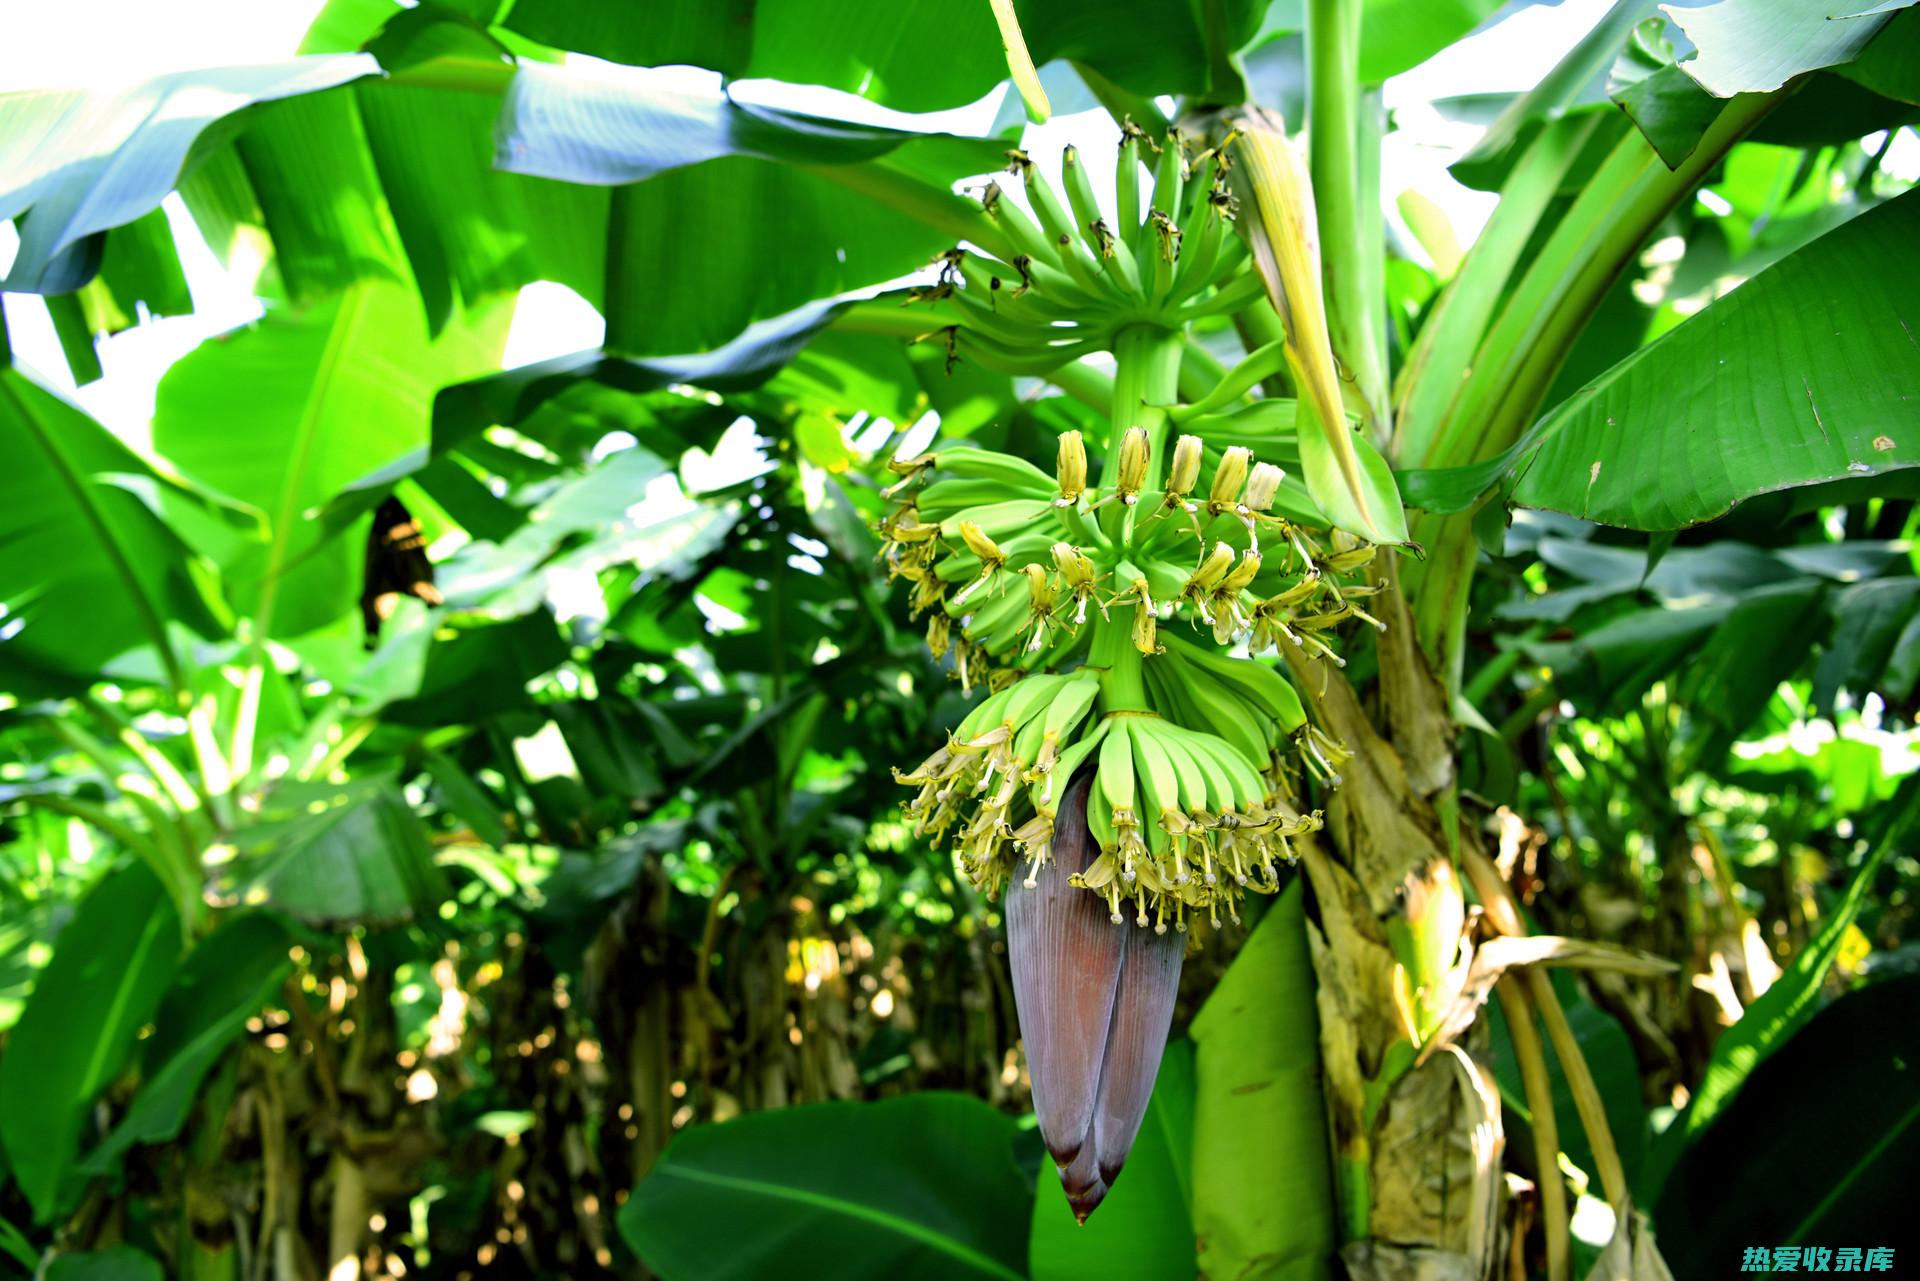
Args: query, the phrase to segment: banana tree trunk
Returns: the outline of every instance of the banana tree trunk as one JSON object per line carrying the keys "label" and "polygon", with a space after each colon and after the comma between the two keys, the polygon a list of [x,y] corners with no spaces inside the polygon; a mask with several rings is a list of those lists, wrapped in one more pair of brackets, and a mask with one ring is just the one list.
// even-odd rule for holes
{"label": "banana tree trunk", "polygon": [[1319,911],[1307,930],[1318,985],[1321,1037],[1344,1232],[1343,1260],[1354,1278],[1477,1278],[1489,1276],[1499,1252],[1503,1139],[1497,1088],[1485,1059],[1458,1044],[1418,1062],[1416,1046],[1437,1028],[1459,953],[1464,915],[1446,830],[1455,762],[1444,694],[1417,646],[1396,590],[1380,596],[1388,628],[1381,636],[1380,723],[1377,728],[1348,684],[1302,666],[1301,687],[1318,693],[1319,711],[1350,751],[1323,835],[1298,842]]}

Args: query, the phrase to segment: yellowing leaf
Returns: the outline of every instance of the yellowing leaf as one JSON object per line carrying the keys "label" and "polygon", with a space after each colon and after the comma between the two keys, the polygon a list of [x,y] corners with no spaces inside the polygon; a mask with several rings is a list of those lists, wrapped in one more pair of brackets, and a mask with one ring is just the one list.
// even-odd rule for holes
{"label": "yellowing leaf", "polygon": [[1404,510],[1386,462],[1349,430],[1329,336],[1322,288],[1316,216],[1308,170],[1274,113],[1254,107],[1238,116],[1233,177],[1244,210],[1239,223],[1286,333],[1285,356],[1300,394],[1298,424],[1304,479],[1314,500],[1337,526],[1377,544],[1404,544],[1408,539]]}

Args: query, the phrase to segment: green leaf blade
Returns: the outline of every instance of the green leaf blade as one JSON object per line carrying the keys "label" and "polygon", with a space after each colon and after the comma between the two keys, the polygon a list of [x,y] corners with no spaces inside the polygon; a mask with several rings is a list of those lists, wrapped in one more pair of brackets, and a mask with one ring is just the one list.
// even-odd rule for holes
{"label": "green leaf blade", "polygon": [[495,365],[505,334],[506,308],[471,313],[430,341],[416,297],[399,285],[368,279],[322,305],[211,339],[167,371],[156,396],[155,446],[203,484],[265,514],[268,538],[208,548],[232,577],[234,605],[256,617],[261,635],[294,636],[325,626],[350,608],[360,587],[361,549],[332,538],[341,528],[308,517],[372,472],[428,451],[432,399],[441,387]]}
{"label": "green leaf blade", "polygon": [[1302,1280],[1328,1276],[1336,1241],[1330,1149],[1320,1077],[1318,1020],[1302,902],[1304,878],[1296,878],[1257,927],[1193,1023],[1196,1086],[1192,1195],[1195,1232],[1206,1244],[1201,1260],[1205,1276],[1221,1279],[1252,1275]]}
{"label": "green leaf blade", "polygon": [[66,1201],[73,1161],[86,1115],[96,1096],[120,1073],[139,1030],[152,1016],[178,964],[179,920],[159,880],[144,865],[133,864],[106,877],[82,903],[77,916],[64,932],[0,1058],[0,1133],[16,1179],[43,1224],[57,1217]]}
{"label": "green leaf blade", "polygon": [[1908,0],[1875,6],[1860,0],[1850,4],[1845,0],[1722,0],[1699,7],[1663,6],[1698,49],[1698,55],[1679,65],[1717,98],[1779,89],[1796,75],[1851,60],[1872,41],[1893,10],[1914,3]]}
{"label": "green leaf blade", "polygon": [[[744,1281],[798,1270],[862,1281],[909,1276],[1022,1279],[1029,1192],[1011,1157],[1014,1122],[973,1099],[929,1092],[870,1104],[832,1103],[758,1114],[690,1130],[674,1141],[619,1214],[621,1230],[638,1255],[667,1281]],[[753,1220],[753,1231],[740,1231],[743,1213]]]}
{"label": "green leaf blade", "polygon": [[246,1021],[272,1000],[292,968],[287,930],[270,916],[246,912],[227,921],[190,953],[155,1020],[155,1033],[146,1044],[141,1088],[109,1137],[87,1154],[83,1169],[92,1174],[107,1174],[119,1156],[136,1144],[162,1142],[179,1135],[201,1080],[227,1045],[240,1033]]}
{"label": "green leaf blade", "polygon": [[119,92],[44,91],[13,96],[9,99],[6,139],[0,146],[0,220],[32,212],[22,227],[19,251],[4,284],[7,291],[62,292],[78,281],[50,290],[68,269],[70,255],[89,237],[133,221],[155,209],[176,184],[200,135],[224,118],[252,104],[318,92],[379,71],[373,59],[360,53],[296,59],[272,64],[172,73]]}
{"label": "green leaf blade", "polygon": [[1764,1224],[1768,1246],[1876,1247],[1909,1240],[1900,1226],[1911,1207],[1910,1189],[1920,1174],[1920,1091],[1913,1086],[1914,1063],[1920,1059],[1920,1025],[1910,1015],[1920,996],[1920,977],[1907,975],[1870,982],[1821,1010],[1753,1072],[1741,1092],[1676,1167],[1655,1210],[1662,1249],[1676,1276],[1708,1276],[1738,1257]]}
{"label": "green leaf blade", "polygon": [[190,555],[142,496],[161,502],[168,483],[156,470],[89,416],[12,369],[0,369],[0,601],[6,602],[6,639],[0,639],[0,661],[11,692],[61,693],[94,678],[143,643],[159,651],[163,669],[173,664],[167,628],[176,623],[207,637],[221,631],[194,576]]}
{"label": "green leaf blade", "polygon": [[911,132],[743,104],[729,97],[670,89],[645,68],[589,77],[576,70],[526,65],[516,75],[499,119],[498,169],[570,183],[614,187],[607,229],[608,350],[639,356],[708,351],[729,342],[754,322],[915,270],[962,236],[998,243],[978,205],[952,193],[953,181],[997,166],[1000,142]]}
{"label": "green leaf blade", "polygon": [[1861,215],[1779,263],[1630,357],[1550,414],[1541,426],[1541,445],[1521,462],[1515,502],[1627,528],[1655,531],[1682,528],[1721,516],[1740,501],[1767,492],[1920,465],[1920,432],[1915,426],[1920,384],[1920,313],[1903,284],[1920,271],[1920,193],[1910,193]]}

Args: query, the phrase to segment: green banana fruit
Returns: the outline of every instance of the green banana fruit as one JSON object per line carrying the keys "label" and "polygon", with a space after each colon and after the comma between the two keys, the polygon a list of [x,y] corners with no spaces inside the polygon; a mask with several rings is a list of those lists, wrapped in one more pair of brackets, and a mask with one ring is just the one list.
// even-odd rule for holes
{"label": "green banana fruit", "polygon": [[1018,166],[1030,204],[1045,236],[1056,246],[1055,258],[1081,287],[1097,294],[1105,291],[1098,270],[1081,250],[1073,218],[1037,166],[1022,156]]}
{"label": "green banana fruit", "polygon": [[1050,494],[1054,478],[1027,460],[1001,452],[974,447],[946,449],[935,455],[935,467],[940,471],[956,477],[991,481],[1007,486],[1010,491],[1005,497],[1024,496],[1040,497]]}
{"label": "green banana fruit", "polygon": [[1075,221],[1075,229],[1084,244],[1122,294],[1138,297],[1141,293],[1139,273],[1131,247],[1124,236],[1117,236],[1103,217],[1089,177],[1075,147],[1069,145],[1062,154],[1063,178]]}
{"label": "green banana fruit", "polygon": [[1115,233],[1138,252],[1141,245],[1141,180],[1142,168],[1141,143],[1144,134],[1129,119],[1123,122],[1115,173],[1116,218]]}

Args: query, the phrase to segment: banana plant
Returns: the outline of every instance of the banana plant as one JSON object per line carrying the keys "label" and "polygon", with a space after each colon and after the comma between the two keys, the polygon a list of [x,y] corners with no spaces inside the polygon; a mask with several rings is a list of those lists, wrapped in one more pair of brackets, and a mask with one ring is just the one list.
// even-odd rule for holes
{"label": "banana plant", "polygon": [[[1604,950],[1544,945],[1511,963],[1462,935],[1462,879],[1470,883],[1496,933],[1526,934],[1457,787],[1455,710],[1477,543],[1468,514],[1504,474],[1514,477],[1488,509],[1581,487],[1579,514],[1592,513],[1607,467],[1643,467],[1659,446],[1614,431],[1576,482],[1573,441],[1643,368],[1713,347],[1711,312],[1534,422],[1559,367],[1616,273],[1733,146],[1782,100],[1757,86],[1723,106],[1689,82],[1703,125],[1673,164],[1649,127],[1582,119],[1580,138],[1541,134],[1514,156],[1498,226],[1467,258],[1390,388],[1382,354],[1379,224],[1361,212],[1376,192],[1377,117],[1357,91],[1359,4],[1309,5],[1307,154],[1269,111],[1189,112],[1161,139],[1123,117],[1113,194],[1104,205],[1072,147],[1058,157],[1064,200],[1025,152],[1008,153],[1026,208],[995,182],[981,196],[1002,244],[955,248],[912,299],[942,311],[934,338],[955,359],[1042,377],[1108,414],[1093,484],[1081,433],[1063,433],[1053,476],[1024,459],[955,448],[899,460],[903,500],[886,527],[891,567],[929,621],[929,646],[990,694],[937,754],[901,779],[921,789],[908,810],[930,835],[954,830],[961,862],[988,892],[1006,889],[1012,958],[1041,1125],[1075,1213],[1084,1220],[1112,1183],[1138,1126],[1167,1025],[1176,957],[1155,940],[1193,915],[1236,917],[1244,888],[1272,890],[1298,845],[1327,915],[1317,941],[1347,1262],[1364,1275],[1402,1267],[1411,1241],[1486,1269],[1495,1238],[1494,1147],[1478,1147],[1462,1211],[1422,1208],[1417,1174],[1378,1163],[1417,1108],[1441,1104],[1471,1128],[1499,1125],[1484,1069],[1444,1057],[1497,974],[1515,1029],[1540,1018],[1570,1079],[1624,1257],[1657,1259],[1558,996],[1526,956],[1598,970],[1657,974],[1662,966]],[[1891,396],[1914,362],[1881,346],[1889,360],[1819,481],[1899,465],[1867,456],[1865,434],[1899,416]],[[1565,1202],[1545,1127],[1540,1162],[1550,1276],[1569,1269]],[[1187,328],[1213,315],[1232,315],[1247,352],[1231,369],[1210,368]],[[1557,224],[1547,200],[1583,147],[1601,147],[1609,160]],[[1894,207],[1806,254],[1844,258],[1905,225]],[[1762,310],[1794,293],[1791,260],[1731,305]],[[1368,653],[1378,686],[1373,714],[1342,672],[1349,653]],[[1412,521],[1376,443],[1413,471]],[[1731,502],[1782,482],[1758,467],[1734,480]],[[1086,895],[1103,900],[1121,941],[1090,931]],[[1766,431],[1788,430],[1782,397],[1768,404]],[[1097,351],[1112,358],[1110,383],[1080,363]],[[1540,1038],[1514,1032],[1516,1051],[1538,1063]],[[1275,652],[1291,681],[1256,659]],[[1247,395],[1264,382],[1292,397]]]}

